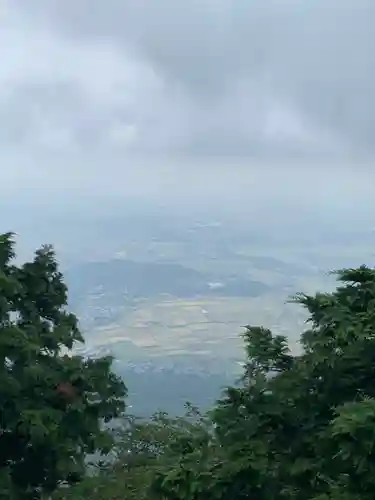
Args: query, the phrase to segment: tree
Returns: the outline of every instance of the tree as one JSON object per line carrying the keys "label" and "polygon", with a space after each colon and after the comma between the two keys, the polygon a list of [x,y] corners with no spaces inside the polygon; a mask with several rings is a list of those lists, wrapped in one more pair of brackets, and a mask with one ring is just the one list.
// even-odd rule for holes
{"label": "tree", "polygon": [[311,327],[301,335],[302,354],[293,357],[288,350],[286,337],[274,335],[265,328],[247,327],[244,338],[248,361],[241,385],[229,388],[211,413],[215,433],[209,447],[215,454],[207,453],[207,441],[195,441],[195,445],[179,455],[169,469],[158,471],[153,481],[160,500],[248,499],[267,500],[373,500],[375,490],[375,270],[362,266],[356,269],[347,269],[336,272],[339,285],[333,293],[318,293],[312,296],[301,294],[292,299],[308,310]]}
{"label": "tree", "polygon": [[111,437],[102,424],[122,415],[125,407],[126,389],[123,382],[111,372],[112,358],[87,359],[72,354],[71,350],[75,344],[84,342],[75,316],[67,311],[67,290],[51,247],[45,246],[35,252],[34,259],[19,266],[14,264],[14,241],[11,232],[0,236],[0,499],[37,499],[53,491],[61,484],[78,482],[85,473],[85,456],[96,451],[107,451],[111,445]]}
{"label": "tree", "polygon": [[[164,413],[158,412],[149,419],[145,419],[129,415],[124,418],[119,426],[114,430],[115,446],[111,454],[111,459],[101,464],[96,464],[95,473],[86,477],[84,481],[68,489],[56,492],[53,500],[85,500],[89,498],[101,500],[147,500],[160,497],[160,492],[156,486],[155,479],[160,474],[167,473],[185,450],[203,436],[207,436],[212,430],[211,422],[195,408],[188,405],[186,414],[180,417],[170,417]],[[199,450],[195,443],[192,447]]]}

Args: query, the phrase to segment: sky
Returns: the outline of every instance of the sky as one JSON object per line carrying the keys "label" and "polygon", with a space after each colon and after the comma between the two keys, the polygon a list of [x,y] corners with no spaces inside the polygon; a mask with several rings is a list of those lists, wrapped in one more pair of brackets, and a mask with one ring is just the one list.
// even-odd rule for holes
{"label": "sky", "polygon": [[277,193],[286,196],[319,196],[335,202],[354,196],[370,197],[375,153],[375,57],[375,0],[137,0],[2,0],[0,10],[0,140],[1,196],[51,200],[101,195],[144,199],[169,196],[235,196],[239,191],[260,196]]}

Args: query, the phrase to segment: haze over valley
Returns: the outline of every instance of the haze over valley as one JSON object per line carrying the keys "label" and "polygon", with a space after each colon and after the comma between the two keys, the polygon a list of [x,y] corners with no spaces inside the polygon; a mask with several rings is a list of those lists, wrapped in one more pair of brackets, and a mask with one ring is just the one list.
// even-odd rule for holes
{"label": "haze over valley", "polygon": [[[27,248],[50,240],[54,241],[69,290],[69,304],[78,317],[86,338],[85,347],[79,349],[86,355],[112,354],[115,358],[115,370],[124,377],[129,389],[130,403],[137,414],[148,415],[158,408],[180,414],[187,400],[207,409],[218,396],[222,388],[234,382],[241,373],[243,351],[240,335],[247,324],[269,326],[274,332],[286,334],[292,341],[293,350],[298,351],[297,339],[304,326],[304,310],[286,301],[298,291],[330,290],[334,282],[327,272],[333,269],[367,261],[370,265],[374,254],[375,232],[361,227],[359,214],[350,226],[340,227],[340,210],[327,215],[324,221],[314,215],[313,206],[310,211],[310,225],[302,227],[300,220],[306,217],[306,208],[299,214],[297,204],[267,218],[266,204],[221,211],[198,207],[191,214],[183,206],[173,203],[146,205],[125,202],[114,204],[111,212],[99,218],[83,205],[81,216],[41,213],[37,230],[33,229],[32,238],[27,239],[27,227],[13,225],[19,232],[20,251],[29,254]],[[258,216],[254,217],[253,210],[258,210]],[[342,218],[346,211],[341,207]]]}

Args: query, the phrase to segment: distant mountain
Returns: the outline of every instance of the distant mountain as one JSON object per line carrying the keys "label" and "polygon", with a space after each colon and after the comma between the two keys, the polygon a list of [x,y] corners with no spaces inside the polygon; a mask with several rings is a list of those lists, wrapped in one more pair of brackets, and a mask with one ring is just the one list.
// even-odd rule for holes
{"label": "distant mountain", "polygon": [[181,298],[191,298],[201,296],[257,296],[267,291],[268,287],[263,283],[246,278],[240,279],[236,277],[221,279],[221,277],[202,272],[177,264],[132,261],[130,260],[115,259],[105,262],[95,262],[85,263],[66,270],[65,276],[69,289],[70,302],[74,304],[83,298],[93,294],[98,296],[125,297],[130,299],[143,298],[150,298],[163,294]]}

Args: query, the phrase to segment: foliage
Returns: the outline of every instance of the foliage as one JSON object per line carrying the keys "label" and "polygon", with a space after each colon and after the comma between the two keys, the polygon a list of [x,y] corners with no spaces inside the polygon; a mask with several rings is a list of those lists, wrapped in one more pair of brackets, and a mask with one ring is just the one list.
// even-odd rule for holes
{"label": "foliage", "polygon": [[[375,270],[363,267],[337,271],[338,287],[333,293],[299,294],[292,300],[308,310],[310,326],[301,334],[301,354],[292,356],[286,338],[262,327],[247,326],[243,335],[247,360],[242,378],[235,387],[228,387],[207,417],[190,407],[184,417],[172,418],[161,412],[148,421],[128,416],[111,433],[114,445],[110,459],[97,465],[95,474],[87,475],[80,484],[58,489],[53,495],[56,500],[82,500],[87,497],[100,500],[246,500],[373,500],[375,488]],[[51,249],[46,246],[36,253],[34,260],[19,267],[12,264],[13,246],[11,235],[3,235],[0,245],[0,353],[2,360],[0,375],[0,485],[2,498],[33,499],[65,482],[70,484],[83,477],[85,454],[98,450],[106,451],[108,433],[101,430],[100,422],[122,415],[125,386],[110,372],[110,359],[88,360],[64,354],[61,348],[70,349],[74,343],[82,341],[75,317],[66,312],[66,292]]]}
{"label": "foliage", "polygon": [[54,500],[84,500],[88,497],[109,500],[125,499],[130,500],[134,499],[141,500],[150,498],[152,484],[159,470],[166,473],[173,468],[176,457],[180,455],[185,447],[199,436],[207,435],[212,432],[212,425],[210,421],[201,415],[197,409],[188,405],[186,414],[181,417],[172,418],[164,413],[156,413],[148,420],[129,415],[123,418],[121,424],[114,429],[115,445],[110,458],[106,463],[96,464],[95,472],[81,483],[67,490],[61,490],[54,496]]}
{"label": "foliage", "polygon": [[286,339],[263,328],[247,327],[244,338],[248,360],[241,386],[229,388],[211,414],[216,433],[210,441],[197,439],[174,457],[171,468],[157,470],[151,490],[161,500],[237,499],[284,500],[373,499],[375,490],[375,292],[375,271],[363,266],[357,269],[348,269],[337,272],[339,287],[331,294],[297,295],[293,300],[308,309],[310,327],[301,337],[302,354],[294,357],[288,352]]}
{"label": "foliage", "polygon": [[70,354],[74,344],[84,342],[75,316],[67,311],[67,290],[65,286],[51,247],[45,246],[35,252],[34,259],[19,266],[14,264],[15,257],[13,235],[9,233],[0,236],[0,498],[13,499],[36,499],[48,494],[64,483],[73,483],[80,480],[85,472],[85,454],[101,450],[106,451],[111,445],[111,435],[102,429],[102,421],[107,422],[123,414],[126,391],[124,383],[111,372],[111,358],[87,359]]}

